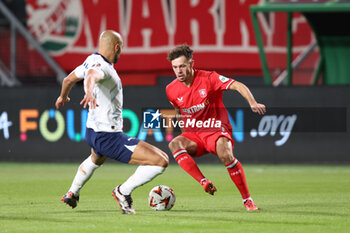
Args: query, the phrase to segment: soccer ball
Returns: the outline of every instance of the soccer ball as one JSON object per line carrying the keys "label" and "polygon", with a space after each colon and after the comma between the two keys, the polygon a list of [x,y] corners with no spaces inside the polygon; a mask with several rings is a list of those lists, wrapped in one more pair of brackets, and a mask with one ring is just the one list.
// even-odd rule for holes
{"label": "soccer ball", "polygon": [[160,185],[155,187],[150,191],[148,200],[149,202],[149,206],[153,209],[159,211],[169,210],[174,206],[176,198],[173,190],[167,186],[163,185]]}

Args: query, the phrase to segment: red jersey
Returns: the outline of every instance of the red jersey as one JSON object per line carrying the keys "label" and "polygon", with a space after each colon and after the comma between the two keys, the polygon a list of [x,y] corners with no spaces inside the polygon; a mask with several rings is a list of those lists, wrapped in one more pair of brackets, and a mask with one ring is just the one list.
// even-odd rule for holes
{"label": "red jersey", "polygon": [[176,79],[166,87],[166,92],[169,100],[172,105],[180,110],[183,122],[183,128],[184,132],[188,132],[193,131],[197,132],[208,131],[227,131],[232,132],[232,127],[229,122],[227,111],[223,103],[223,91],[227,90],[235,80],[224,77],[215,72],[211,72],[202,70],[195,70],[195,76],[191,86],[188,87],[183,83]]}

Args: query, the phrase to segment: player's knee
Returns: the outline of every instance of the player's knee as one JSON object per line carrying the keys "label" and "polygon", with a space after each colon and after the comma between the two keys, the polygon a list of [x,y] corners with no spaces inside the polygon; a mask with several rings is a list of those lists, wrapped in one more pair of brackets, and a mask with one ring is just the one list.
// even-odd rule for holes
{"label": "player's knee", "polygon": [[162,159],[164,160],[159,161],[158,165],[159,164],[158,166],[165,168],[168,166],[169,162],[170,161],[166,160]]}
{"label": "player's knee", "polygon": [[173,139],[168,145],[168,146],[171,152],[172,151],[173,151],[175,146],[174,143]]}
{"label": "player's knee", "polygon": [[223,164],[226,164],[224,165],[231,163],[234,159],[234,155],[233,157],[232,153],[227,152],[226,154],[225,152],[220,156],[220,160],[221,160]]}
{"label": "player's knee", "polygon": [[169,162],[169,158],[167,154],[166,153],[162,151],[161,153],[160,151],[161,158],[159,162],[159,166],[164,167],[164,168],[168,166]]}
{"label": "player's knee", "polygon": [[178,138],[174,138],[168,145],[169,149],[173,152],[174,152],[179,149],[181,149],[181,144],[182,144],[180,140]]}
{"label": "player's knee", "polygon": [[217,154],[219,158],[223,164],[227,164],[231,163],[234,159],[234,157],[232,151],[228,149],[224,149],[224,150],[217,151]]}
{"label": "player's knee", "polygon": [[149,160],[150,164],[149,165],[159,166],[165,168],[168,166],[169,162],[169,158],[167,154],[161,150],[157,149],[159,150],[154,150],[152,154],[154,155],[149,157],[151,159]]}

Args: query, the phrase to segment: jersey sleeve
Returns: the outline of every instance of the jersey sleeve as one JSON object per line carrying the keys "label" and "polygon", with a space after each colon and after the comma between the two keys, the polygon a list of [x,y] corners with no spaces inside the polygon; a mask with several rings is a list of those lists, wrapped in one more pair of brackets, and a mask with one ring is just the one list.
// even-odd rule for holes
{"label": "jersey sleeve", "polygon": [[86,69],[83,64],[75,68],[74,73],[75,71],[75,75],[80,79],[83,79],[85,77],[85,73]]}
{"label": "jersey sleeve", "polygon": [[83,79],[87,73],[88,69],[92,69],[96,71],[101,74],[101,78],[102,77],[106,76],[104,75],[103,66],[104,64],[95,57],[88,57],[84,62],[83,64],[79,66],[74,70],[75,74],[78,78]]}
{"label": "jersey sleeve", "polygon": [[213,88],[213,90],[218,91],[223,91],[228,90],[232,83],[236,81],[235,80],[218,74],[219,73],[214,72],[213,71],[209,77],[210,82]]}

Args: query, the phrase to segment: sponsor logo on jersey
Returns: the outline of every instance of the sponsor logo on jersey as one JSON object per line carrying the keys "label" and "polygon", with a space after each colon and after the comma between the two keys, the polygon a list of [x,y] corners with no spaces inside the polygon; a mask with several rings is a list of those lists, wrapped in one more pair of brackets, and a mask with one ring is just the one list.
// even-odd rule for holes
{"label": "sponsor logo on jersey", "polygon": [[183,102],[183,97],[179,97],[176,99],[180,102]]}
{"label": "sponsor logo on jersey", "polygon": [[230,80],[228,79],[230,78],[225,77],[221,75],[220,74],[219,79],[220,81],[224,83]]}
{"label": "sponsor logo on jersey", "polygon": [[200,89],[199,92],[201,98],[205,98],[207,96],[207,92],[206,89]]}
{"label": "sponsor logo on jersey", "polygon": [[209,100],[207,100],[203,103],[192,106],[188,108],[182,108],[182,111],[186,113],[193,114],[191,113],[195,113],[204,109],[205,109],[206,106],[209,105]]}

